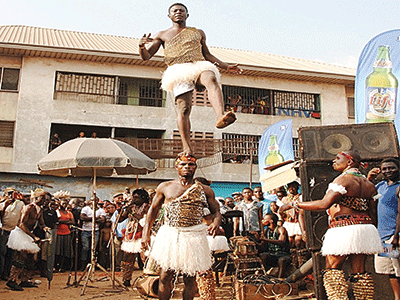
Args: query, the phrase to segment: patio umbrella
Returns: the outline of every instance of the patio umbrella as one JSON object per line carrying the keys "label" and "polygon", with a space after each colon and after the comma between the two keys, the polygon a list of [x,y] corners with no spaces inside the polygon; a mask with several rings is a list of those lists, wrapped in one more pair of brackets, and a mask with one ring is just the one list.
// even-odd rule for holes
{"label": "patio umbrella", "polygon": [[155,162],[137,149],[124,142],[118,140],[105,138],[77,138],[66,142],[61,145],[48,154],[38,162],[39,173],[45,175],[49,175],[65,177],[67,176],[80,177],[105,176],[110,176],[114,174],[122,175],[135,174],[147,174],[156,170]]}
{"label": "patio umbrella", "polygon": [[[50,175],[64,177],[68,176],[79,177],[93,177],[93,197],[95,197],[96,181],[96,176],[110,176],[114,174],[120,175],[137,174],[146,174],[156,171],[155,162],[137,149],[124,142],[118,140],[105,138],[76,138],[62,144],[48,154],[37,163],[39,173],[43,175]],[[95,266],[94,239],[95,207],[93,204],[92,231],[92,246],[91,265],[88,271],[87,280],[93,271]],[[53,276],[52,272],[48,272],[49,287]],[[82,293],[83,294],[87,284],[86,280]]]}

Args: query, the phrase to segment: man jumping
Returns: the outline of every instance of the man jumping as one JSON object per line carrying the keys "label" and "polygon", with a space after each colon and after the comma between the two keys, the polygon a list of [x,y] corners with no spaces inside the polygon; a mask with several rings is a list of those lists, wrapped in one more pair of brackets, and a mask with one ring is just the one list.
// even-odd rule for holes
{"label": "man jumping", "polygon": [[[192,106],[192,94],[194,89],[201,90],[207,89],[209,100],[215,111],[218,120],[216,124],[216,128],[224,128],[236,121],[236,117],[233,112],[229,112],[224,115],[223,97],[220,82],[220,74],[216,66],[235,74],[241,74],[242,70],[236,65],[230,65],[221,61],[211,54],[206,44],[206,37],[203,31],[192,27],[186,27],[186,21],[189,15],[186,6],[180,3],[175,3],[169,7],[169,18],[172,20],[173,26],[156,34],[154,38],[150,38],[151,34],[145,35],[139,40],[139,54],[143,60],[148,60],[156,54],[162,44],[164,48],[164,60],[168,67],[163,75],[162,82],[162,88],[166,91],[173,92],[178,112],[177,122],[183,145],[183,154],[192,154],[190,142],[190,122],[189,118]],[[149,44],[148,48],[145,44]]]}

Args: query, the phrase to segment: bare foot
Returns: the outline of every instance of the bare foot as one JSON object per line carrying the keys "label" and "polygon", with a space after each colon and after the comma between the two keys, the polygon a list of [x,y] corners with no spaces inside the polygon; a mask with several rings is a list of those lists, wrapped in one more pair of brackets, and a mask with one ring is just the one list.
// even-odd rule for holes
{"label": "bare foot", "polygon": [[218,120],[216,124],[216,128],[221,129],[226,127],[235,122],[237,118],[236,118],[235,114],[231,111],[229,111],[222,117]]}
{"label": "bare foot", "polygon": [[178,154],[178,157],[183,156],[193,155],[192,154],[192,153],[191,149],[187,149],[185,150],[184,150]]}

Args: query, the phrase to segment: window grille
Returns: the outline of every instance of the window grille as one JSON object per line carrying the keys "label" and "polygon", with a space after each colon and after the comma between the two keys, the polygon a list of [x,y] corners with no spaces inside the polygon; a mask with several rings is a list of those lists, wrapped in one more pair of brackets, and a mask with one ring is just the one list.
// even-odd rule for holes
{"label": "window grille", "polygon": [[19,69],[5,68],[0,68],[0,76],[1,90],[17,91],[18,90],[19,76],[20,71]]}
{"label": "window grille", "polygon": [[296,160],[300,159],[300,153],[299,142],[299,138],[293,138],[293,144],[294,156],[295,160]]}
{"label": "window grille", "polygon": [[273,91],[274,115],[283,115],[295,117],[311,117],[313,112],[320,112],[320,106],[319,95],[315,94],[303,93],[295,92],[277,91]]}
{"label": "window grille", "polygon": [[111,76],[73,73],[63,72],[56,72],[55,95],[55,100],[71,100],[85,102],[92,102],[112,104],[114,102],[115,84],[116,78]]}
{"label": "window grille", "polygon": [[15,122],[13,121],[0,121],[0,147],[13,147],[13,143],[14,133]]}
{"label": "window grille", "polygon": [[227,111],[232,109],[236,112],[258,114],[264,114],[268,115],[271,114],[271,102],[270,91],[265,89],[243,87],[223,85],[223,90],[225,110]]}
{"label": "window grille", "polygon": [[262,136],[256,135],[248,135],[240,134],[222,133],[223,145],[223,161],[228,161],[235,156],[240,160],[242,160],[247,156],[253,156],[254,163],[257,163],[258,159],[258,143],[261,137]]}
{"label": "window grille", "polygon": [[131,105],[145,106],[160,107],[165,107],[166,94],[161,90],[159,80],[151,79],[135,78],[125,77],[121,77],[120,80],[119,89],[118,104]]}

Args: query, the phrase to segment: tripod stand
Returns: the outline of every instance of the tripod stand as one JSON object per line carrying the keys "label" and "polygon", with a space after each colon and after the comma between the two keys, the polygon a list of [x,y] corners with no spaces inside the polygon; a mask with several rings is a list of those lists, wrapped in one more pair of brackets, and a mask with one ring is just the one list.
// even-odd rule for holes
{"label": "tripod stand", "polygon": [[[77,286],[79,286],[79,283],[85,278],[84,284],[80,295],[84,295],[89,279],[91,282],[95,272],[96,265],[101,271],[103,271],[109,279],[113,280],[112,276],[108,273],[106,269],[99,264],[96,259],[95,252],[96,243],[95,238],[96,213],[96,194],[93,189],[92,216],[91,241],[91,261],[86,267],[83,273],[77,282]],[[114,278],[115,281],[124,289],[126,288],[123,285],[118,279]],[[94,186],[96,185],[95,181],[96,177],[94,175]]]}

